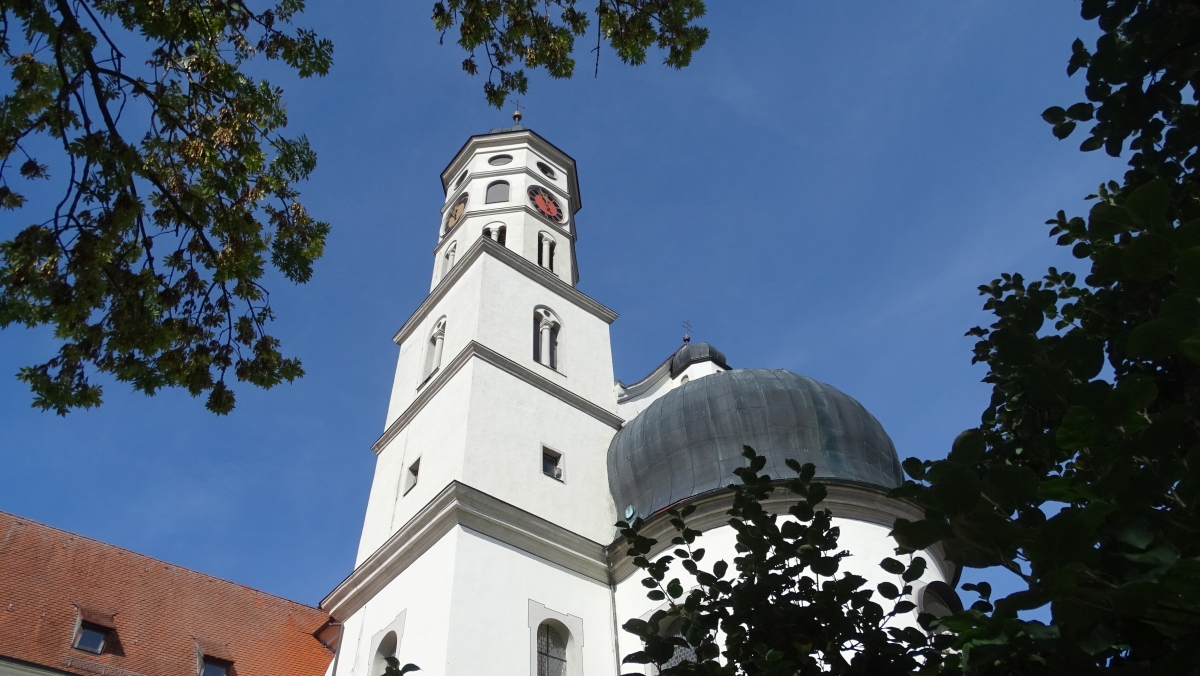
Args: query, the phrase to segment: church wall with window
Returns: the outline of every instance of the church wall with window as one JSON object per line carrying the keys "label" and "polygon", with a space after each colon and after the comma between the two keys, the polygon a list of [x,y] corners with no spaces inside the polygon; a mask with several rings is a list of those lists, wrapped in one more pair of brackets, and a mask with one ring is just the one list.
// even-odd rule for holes
{"label": "church wall with window", "polygon": [[536,650],[532,650],[538,626],[549,616],[559,627],[571,629],[567,642],[567,676],[611,674],[618,660],[614,652],[611,595],[607,584],[582,578],[562,569],[547,566],[535,559],[509,548],[498,549],[490,539],[465,529],[458,542],[459,560],[487,557],[490,575],[477,575],[467,566],[456,570],[455,591],[473,600],[474,605],[458,605],[451,615],[451,631],[458,636],[472,636],[474,640],[461,642],[449,659],[446,673],[461,674],[478,673],[480,664],[486,664],[490,673],[518,676],[538,676]]}
{"label": "church wall with window", "polygon": [[[472,422],[465,438],[462,478],[465,483],[530,513],[552,521],[601,545],[612,539],[617,515],[608,486],[605,448],[614,431],[612,426],[536,388],[515,386],[511,375],[489,364],[479,363],[472,369],[472,389],[469,415]],[[561,455],[560,462],[565,471],[560,481],[543,474],[543,450],[546,446]],[[498,401],[506,402],[504,407],[495,406]]]}
{"label": "church wall with window", "polygon": [[414,663],[422,667],[423,673],[446,674],[439,666],[446,662],[452,636],[450,630],[450,605],[446,601],[452,593],[457,554],[458,529],[453,529],[438,538],[416,559],[363,606],[346,619],[341,651],[335,676],[381,676],[372,671],[379,645],[372,640],[382,632],[396,625],[397,616],[404,614],[403,633],[397,638],[396,656],[401,664]]}
{"label": "church wall with window", "polygon": [[[484,270],[482,287],[480,291],[479,334],[487,337],[487,346],[533,371],[609,410],[614,410],[612,358],[608,322],[570,298],[555,292],[552,287],[533,279],[503,262],[488,258],[482,260]],[[534,360],[532,320],[536,308],[545,308],[551,311],[559,323],[557,365],[553,370]]]}

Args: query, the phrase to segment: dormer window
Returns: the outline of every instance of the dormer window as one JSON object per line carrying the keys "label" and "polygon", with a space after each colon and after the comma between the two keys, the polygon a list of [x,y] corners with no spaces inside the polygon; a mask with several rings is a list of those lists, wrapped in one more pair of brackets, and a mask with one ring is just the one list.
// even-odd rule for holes
{"label": "dormer window", "polygon": [[230,662],[209,656],[205,655],[202,661],[202,667],[198,676],[228,676],[232,665]]}
{"label": "dormer window", "polygon": [[86,622],[81,622],[72,645],[74,649],[98,655],[103,654],[108,635],[108,628]]}

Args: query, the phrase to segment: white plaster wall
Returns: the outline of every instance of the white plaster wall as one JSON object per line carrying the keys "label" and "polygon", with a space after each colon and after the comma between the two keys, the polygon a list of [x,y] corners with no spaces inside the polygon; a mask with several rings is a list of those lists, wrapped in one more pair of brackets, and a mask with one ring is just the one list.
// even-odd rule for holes
{"label": "white plaster wall", "polygon": [[[479,363],[473,359],[448,382],[414,419],[379,453],[356,563],[358,566],[452,481],[463,479],[464,450],[467,440],[473,374]],[[418,482],[412,489],[403,493],[406,470],[419,457],[421,462]]]}
{"label": "white plaster wall", "polygon": [[[899,575],[891,575],[879,567],[879,562],[889,556],[908,564],[911,557],[900,557],[894,554],[895,542],[887,535],[891,529],[866,522],[835,517],[832,523],[841,528],[840,547],[850,552],[852,556],[843,559],[837,576],[847,572],[859,575],[868,580],[867,586],[873,589],[881,582],[890,581],[902,589],[905,584]],[[630,619],[647,616],[656,609],[664,606],[664,602],[651,601],[645,596],[648,589],[640,583],[646,576],[640,569],[632,575],[616,583],[615,596],[618,628]],[[700,567],[711,572],[713,564],[719,560],[724,560],[731,565],[726,580],[736,574],[732,560],[738,556],[735,548],[737,532],[731,527],[723,526],[705,532],[692,547],[704,548],[706,552]],[[922,552],[927,564],[926,573],[913,585],[915,589],[936,580],[945,581],[933,555],[928,552]],[[641,649],[640,639],[620,629],[618,635],[618,652],[623,657]],[[677,560],[672,562],[666,581],[678,576],[685,589],[691,589],[693,579]],[[894,626],[916,626],[916,611],[893,619]],[[891,604],[876,593],[873,600],[887,609]],[[637,665],[626,665],[626,671],[641,671]],[[669,550],[659,556],[671,555]]]}
{"label": "white plaster wall", "polygon": [[401,612],[406,612],[404,632],[398,644],[396,656],[402,665],[409,662],[419,665],[423,676],[444,675],[451,638],[450,621],[457,555],[458,529],[452,529],[420,557],[391,581],[362,608],[347,620],[335,676],[380,676],[369,672],[373,660],[371,640],[374,635],[392,623]]}
{"label": "white plaster wall", "polygon": [[416,663],[424,676],[475,676],[481,672],[517,676],[531,675],[528,607],[531,599],[558,613],[581,618],[583,626],[581,651],[582,663],[572,665],[571,676],[614,676],[618,673],[614,647],[612,596],[609,587],[457,525],[346,621],[336,676],[372,676],[372,638],[405,612],[404,632],[397,649],[399,663]]}
{"label": "white plaster wall", "polygon": [[450,618],[452,643],[445,674],[457,676],[476,676],[481,673],[515,676],[536,676],[530,661],[530,629],[528,619],[528,602],[532,599],[559,613],[580,618],[583,622],[582,642],[582,664],[569,666],[571,676],[617,676],[617,663],[613,646],[612,597],[608,586],[566,570],[467,529],[461,529]]}
{"label": "white plaster wall", "polygon": [[[477,362],[473,372],[468,432],[465,442],[463,481],[471,486],[601,544],[610,543],[615,535],[616,512],[609,489],[607,473],[607,449],[615,430],[608,425],[546,393],[531,387],[489,364]],[[562,454],[563,478],[559,481],[542,473],[542,446]]]}
{"label": "white plaster wall", "polygon": [[447,318],[442,355],[442,367],[447,364],[472,340],[478,340],[478,312],[481,305],[481,270],[478,259],[422,319],[419,324],[405,339],[401,346],[384,430],[403,413],[416,397],[424,376],[423,372],[430,336],[437,321],[443,316]]}
{"label": "white plaster wall", "polygon": [[[481,282],[478,341],[552,381],[580,395],[609,411],[616,412],[609,326],[605,321],[498,260],[485,255],[478,260],[484,267]],[[541,304],[551,309],[561,320],[557,370],[533,361],[533,309]]]}

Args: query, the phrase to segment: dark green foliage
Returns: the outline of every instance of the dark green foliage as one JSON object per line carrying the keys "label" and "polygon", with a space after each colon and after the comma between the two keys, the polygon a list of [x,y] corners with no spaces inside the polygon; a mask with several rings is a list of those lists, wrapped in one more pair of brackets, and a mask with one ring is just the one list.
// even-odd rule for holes
{"label": "dark green foliage", "polygon": [[[941,542],[950,558],[970,567],[1004,567],[1025,581],[1027,590],[992,601],[990,586],[973,586],[982,598],[971,609],[943,622],[957,637],[967,671],[976,674],[1089,674],[1112,670],[1130,674],[1194,674],[1200,670],[1200,324],[1200,201],[1195,174],[1200,127],[1196,97],[1200,87],[1200,4],[1176,0],[1084,0],[1083,18],[1097,21],[1103,33],[1092,50],[1076,40],[1067,73],[1086,72],[1088,102],[1047,109],[1043,115],[1057,138],[1067,138],[1079,123],[1092,125],[1081,150],[1132,151],[1123,181],[1101,185],[1087,218],[1059,214],[1048,222],[1051,236],[1091,267],[1084,279],[1053,269],[1039,282],[1007,274],[980,289],[995,322],[968,333],[979,338],[973,361],[986,364],[993,394],[979,428],[963,433],[946,461],[903,463],[911,480],[895,492],[925,506],[926,520],[896,523],[894,535],[905,551]],[[1018,620],[1018,611],[1049,605],[1052,625]]]}
{"label": "dark green foliage", "polygon": [[227,376],[265,388],[302,376],[300,362],[280,354],[279,341],[266,332],[273,315],[261,280],[269,264],[293,282],[306,282],[323,251],[328,225],[313,220],[298,201],[295,186],[314,170],[315,156],[304,137],[290,139],[279,134],[287,122],[280,89],[247,76],[241,66],[257,54],[284,61],[304,77],[328,72],[333,46],[306,30],[289,30],[288,24],[303,7],[301,0],[286,0],[259,13],[237,0],[139,2],[135,0],[0,0],[0,51],[13,85],[0,102],[0,207],[15,211],[25,203],[12,168],[25,180],[49,179],[62,185],[61,202],[38,207],[37,222],[0,243],[0,325],[52,326],[62,345],[57,356],[43,364],[22,369],[18,377],[32,386],[35,406],[64,414],[71,408],[99,406],[102,389],[89,381],[93,371],[107,373],[150,395],[163,387],[184,387],[194,396],[207,394],[207,408],[225,414],[235,406]]}
{"label": "dark green foliage", "polygon": [[596,62],[598,67],[601,41],[606,40],[625,64],[640,65],[645,62],[648,49],[655,46],[668,52],[663,62],[669,67],[680,69],[689,65],[693,53],[707,42],[708,29],[694,25],[706,12],[704,0],[597,0],[594,20],[586,10],[577,9],[577,0],[553,0],[537,3],[514,0],[440,0],[434,5],[433,18],[436,29],[444,35],[457,24],[459,31],[458,43],[469,55],[462,68],[473,76],[479,71],[474,52],[482,47],[489,65],[489,76],[484,88],[488,103],[500,109],[511,92],[525,93],[529,84],[523,68],[543,68],[554,78],[570,78],[575,72],[574,43],[596,21]]}
{"label": "dark green foliage", "polygon": [[[819,507],[826,489],[813,481],[814,466],[787,462],[800,476],[782,486],[761,474],[766,459],[745,446],[748,465],[735,471],[741,483],[734,485],[729,525],[737,531],[737,556],[732,565],[718,560],[709,567],[703,550],[694,546],[700,533],[686,525],[694,506],[669,511],[675,532],[673,553],[650,560],[656,541],[638,534],[643,522],[618,523],[636,566],[649,574],[643,581],[651,600],[667,601],[667,608],[655,612],[648,620],[630,619],[623,628],[643,640],[644,649],[626,657],[624,663],[654,664],[663,676],[690,674],[795,676],[826,673],[871,676],[911,674],[957,673],[958,657],[945,651],[953,639],[945,633],[928,634],[915,628],[884,627],[895,616],[913,611],[912,587],[883,582],[873,591],[860,576],[838,572],[841,560],[850,554],[838,548],[839,529],[831,524],[831,511]],[[785,519],[769,512],[760,504],[776,490],[789,490],[799,498]],[[884,559],[882,569],[912,583],[925,571],[925,560],[918,556],[908,566],[895,559]],[[691,646],[698,659],[663,669],[677,649]],[[668,577],[675,560],[688,572],[688,582]],[[876,592],[883,598],[893,602],[889,611],[873,599]],[[665,630],[681,621],[679,635],[664,636]],[[919,620],[928,627],[933,618],[923,614]]]}
{"label": "dark green foliage", "polygon": [[386,665],[383,676],[403,676],[408,673],[421,670],[416,664],[409,663],[401,667],[398,660],[394,657],[384,657]]}

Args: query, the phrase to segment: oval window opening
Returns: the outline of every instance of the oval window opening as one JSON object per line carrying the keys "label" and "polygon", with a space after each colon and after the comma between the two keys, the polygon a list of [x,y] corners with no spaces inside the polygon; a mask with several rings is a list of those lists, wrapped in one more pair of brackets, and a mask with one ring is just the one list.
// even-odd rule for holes
{"label": "oval window opening", "polygon": [[537,162],[537,167],[543,174],[552,179],[556,178],[556,174],[553,168],[543,162]]}
{"label": "oval window opening", "polygon": [[467,175],[467,171],[463,171],[459,176],[454,183],[453,188],[456,189],[462,184],[465,179]]}
{"label": "oval window opening", "polygon": [[512,155],[497,155],[489,158],[488,162],[490,165],[497,166],[505,165],[513,161]]}

